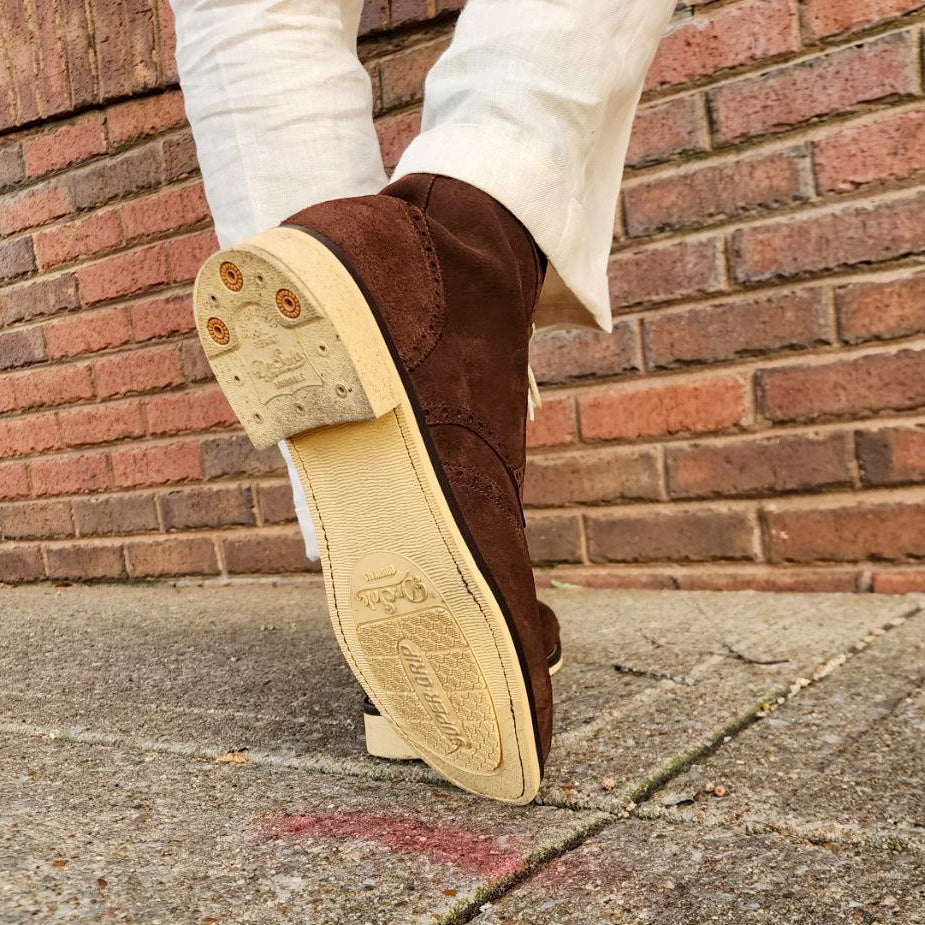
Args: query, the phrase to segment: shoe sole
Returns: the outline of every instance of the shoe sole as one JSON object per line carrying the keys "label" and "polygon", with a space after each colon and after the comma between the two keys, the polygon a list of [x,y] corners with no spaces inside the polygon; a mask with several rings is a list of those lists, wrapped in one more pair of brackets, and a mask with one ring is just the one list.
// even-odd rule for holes
{"label": "shoe sole", "polygon": [[[367,753],[373,757],[389,760],[405,761],[421,759],[421,755],[401,737],[390,721],[379,713],[368,712],[368,705],[364,704],[363,715],[365,740]],[[554,677],[562,667],[563,661],[561,656],[549,669],[550,676]]]}
{"label": "shoe sole", "polygon": [[460,530],[427,449],[415,411],[372,308],[348,269],[328,246],[303,231],[279,227],[212,256],[198,273],[194,293],[197,330],[216,378],[254,445],[261,449],[285,439],[306,494],[319,535],[320,555],[333,630],[351,669],[381,713],[432,768],[463,789],[502,801],[525,805],[538,793],[541,775],[534,718],[520,657],[502,608]]}

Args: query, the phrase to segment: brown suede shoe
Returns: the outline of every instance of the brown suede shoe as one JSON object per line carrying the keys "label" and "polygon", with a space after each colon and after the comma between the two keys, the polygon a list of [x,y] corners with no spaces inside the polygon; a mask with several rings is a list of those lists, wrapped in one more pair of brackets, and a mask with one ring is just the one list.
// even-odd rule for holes
{"label": "brown suede shoe", "polygon": [[510,802],[527,803],[538,790],[551,738],[552,703],[546,647],[524,535],[520,491],[524,471],[528,342],[542,278],[542,258],[525,228],[492,198],[459,180],[416,174],[387,187],[380,195],[321,203],[207,261],[196,280],[195,305],[199,335],[220,384],[255,445],[262,448],[286,437],[318,527],[321,558],[334,630],[351,668],[380,712],[429,765],[467,790]]}

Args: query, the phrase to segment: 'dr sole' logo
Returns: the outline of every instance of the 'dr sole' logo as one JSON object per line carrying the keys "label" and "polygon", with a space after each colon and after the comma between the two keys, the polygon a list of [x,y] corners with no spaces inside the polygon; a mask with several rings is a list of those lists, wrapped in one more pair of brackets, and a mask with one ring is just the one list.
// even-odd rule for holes
{"label": "'dr sole' logo", "polygon": [[239,358],[250,374],[260,401],[265,404],[273,398],[291,395],[305,388],[322,386],[323,381],[293,331],[285,331],[285,343],[280,338],[280,330],[275,321],[267,318],[264,308],[254,303],[243,308],[240,329],[241,344]]}

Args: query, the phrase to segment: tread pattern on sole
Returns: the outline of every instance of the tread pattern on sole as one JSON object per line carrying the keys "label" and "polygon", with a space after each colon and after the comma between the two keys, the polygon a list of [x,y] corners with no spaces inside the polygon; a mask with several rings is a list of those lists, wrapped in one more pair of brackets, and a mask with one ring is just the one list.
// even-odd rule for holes
{"label": "tread pattern on sole", "polygon": [[376,681],[379,702],[397,721],[407,738],[473,773],[487,773],[497,768],[501,760],[500,732],[487,684],[462,630],[423,570],[409,559],[394,553],[381,552],[365,555],[354,569],[352,604],[357,625],[357,639]]}

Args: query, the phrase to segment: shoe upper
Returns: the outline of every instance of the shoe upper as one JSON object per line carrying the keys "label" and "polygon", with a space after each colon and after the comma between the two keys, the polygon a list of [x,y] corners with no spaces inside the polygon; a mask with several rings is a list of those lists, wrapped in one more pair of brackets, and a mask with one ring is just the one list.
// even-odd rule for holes
{"label": "shoe upper", "polygon": [[408,390],[424,424],[434,467],[450,490],[457,522],[503,609],[523,663],[537,728],[541,766],[548,754],[552,724],[552,701],[547,659],[559,628],[540,616],[524,531],[521,492],[524,473],[528,382],[527,363],[533,316],[543,278],[543,258],[523,225],[497,201],[468,184],[441,176],[415,173],[389,186],[380,194],[319,204],[292,216],[285,224],[304,229],[332,247],[366,292],[391,345]]}

